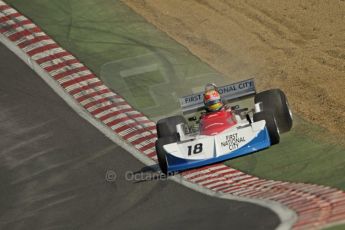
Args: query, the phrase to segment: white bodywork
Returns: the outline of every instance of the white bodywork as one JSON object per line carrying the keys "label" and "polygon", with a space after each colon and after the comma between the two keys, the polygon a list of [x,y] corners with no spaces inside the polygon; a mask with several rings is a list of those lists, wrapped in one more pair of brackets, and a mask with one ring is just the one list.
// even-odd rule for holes
{"label": "white bodywork", "polygon": [[216,135],[212,136],[201,135],[191,136],[184,136],[183,141],[175,143],[168,144],[164,146],[164,149],[170,154],[176,157],[191,160],[202,160],[221,156],[232,152],[238,149],[247,144],[251,141],[265,128],[266,122],[264,121],[259,121],[257,122],[244,124],[240,122],[236,125]]}

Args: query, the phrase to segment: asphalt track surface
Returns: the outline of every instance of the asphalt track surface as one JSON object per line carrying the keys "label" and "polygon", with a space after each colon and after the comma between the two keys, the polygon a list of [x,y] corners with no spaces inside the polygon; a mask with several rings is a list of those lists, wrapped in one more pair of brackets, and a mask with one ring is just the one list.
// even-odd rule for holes
{"label": "asphalt track surface", "polygon": [[[124,150],[116,145],[74,112],[29,68],[1,44],[0,51],[0,229],[199,229],[274,229],[279,223],[278,217],[268,209],[251,204],[214,198],[195,192],[171,181],[159,180],[139,162]],[[133,171],[137,176],[144,171],[146,176],[143,180],[128,180]],[[106,173],[116,171],[117,179],[110,178],[106,179]]]}

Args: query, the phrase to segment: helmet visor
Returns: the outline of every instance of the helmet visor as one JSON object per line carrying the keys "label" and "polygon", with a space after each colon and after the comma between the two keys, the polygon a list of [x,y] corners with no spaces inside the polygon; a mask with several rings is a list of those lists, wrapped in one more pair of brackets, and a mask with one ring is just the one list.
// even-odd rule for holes
{"label": "helmet visor", "polygon": [[221,103],[221,99],[217,99],[215,100],[211,100],[205,103],[206,107],[207,105],[208,107],[218,103]]}

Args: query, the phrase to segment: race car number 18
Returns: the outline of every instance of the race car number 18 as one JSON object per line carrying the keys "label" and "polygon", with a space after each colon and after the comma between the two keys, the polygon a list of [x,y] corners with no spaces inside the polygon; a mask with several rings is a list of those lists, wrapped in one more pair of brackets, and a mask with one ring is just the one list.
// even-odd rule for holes
{"label": "race car number 18", "polygon": [[201,143],[197,143],[199,144],[195,144],[194,146],[188,146],[188,156],[193,155],[191,154],[196,154],[201,153],[203,149],[203,144]]}

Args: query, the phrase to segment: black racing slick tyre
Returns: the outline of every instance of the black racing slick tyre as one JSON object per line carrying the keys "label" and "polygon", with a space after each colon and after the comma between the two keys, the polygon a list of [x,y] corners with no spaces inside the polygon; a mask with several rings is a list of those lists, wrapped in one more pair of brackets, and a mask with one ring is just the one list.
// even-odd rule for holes
{"label": "black racing slick tyre", "polygon": [[158,161],[161,171],[165,174],[169,173],[168,172],[167,156],[166,156],[167,154],[163,147],[164,145],[176,142],[177,141],[176,138],[172,137],[164,137],[156,140],[155,145]]}
{"label": "black racing slick tyre", "polygon": [[182,123],[187,124],[187,123],[186,119],[182,116],[176,115],[178,116],[174,116],[162,119],[158,121],[156,126],[157,132],[157,136],[158,138],[169,137],[174,137],[178,139],[178,135],[177,131],[176,126],[177,125]]}
{"label": "black racing slick tyre", "polygon": [[273,114],[276,120],[280,133],[284,133],[289,131],[292,127],[293,123],[293,119],[291,111],[289,107],[288,101],[286,96],[282,90],[278,89],[272,89],[270,90],[264,91],[259,93],[255,95],[255,100],[254,98],[255,103],[262,102],[263,107],[263,111],[271,111]]}
{"label": "black racing slick tyre", "polygon": [[265,120],[266,122],[266,126],[270,137],[271,145],[274,145],[279,143],[280,141],[280,136],[279,129],[277,125],[276,120],[273,114],[269,111],[262,111],[258,113],[255,113],[253,118],[255,123],[256,122],[258,121]]}

